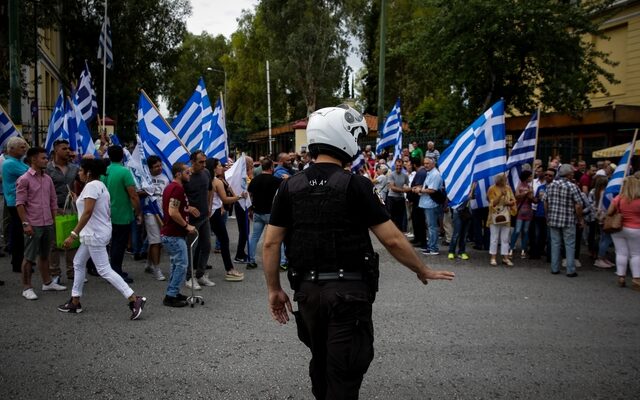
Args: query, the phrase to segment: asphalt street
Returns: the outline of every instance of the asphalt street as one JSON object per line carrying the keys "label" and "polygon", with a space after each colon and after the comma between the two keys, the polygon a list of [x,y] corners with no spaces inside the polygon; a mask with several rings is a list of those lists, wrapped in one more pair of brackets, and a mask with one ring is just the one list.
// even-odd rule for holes
{"label": "asphalt street", "polygon": [[[432,268],[454,270],[457,276],[454,282],[433,282],[424,287],[409,270],[401,266],[376,241],[381,257],[381,284],[374,310],[376,356],[362,385],[361,399],[637,399],[640,395],[640,292],[617,287],[614,272],[594,269],[586,256],[577,278],[550,274],[546,262],[515,259],[515,268],[490,267],[488,253],[470,250],[471,260],[448,261],[446,255],[423,257]],[[0,309],[4,310],[0,325],[0,399],[312,399],[308,374],[309,350],[296,338],[294,322],[280,327],[269,317],[262,268],[246,271],[244,282],[225,282],[220,254],[211,254],[213,287],[201,290],[206,302],[193,308],[171,309],[161,304],[166,283],[156,281],[144,271],[144,263],[126,257],[125,269],[134,278],[133,289],[149,299],[140,321],[130,321],[126,300],[102,278],[90,277],[82,302],[84,312],[77,315],[60,313],[55,308],[69,298],[70,292],[41,293],[39,275],[33,277],[39,301],[27,301],[20,296],[19,274],[12,273],[8,257],[0,258],[0,278],[7,283],[0,290]],[[228,222],[233,257],[237,233],[234,219]],[[165,274],[169,262],[163,257]]]}

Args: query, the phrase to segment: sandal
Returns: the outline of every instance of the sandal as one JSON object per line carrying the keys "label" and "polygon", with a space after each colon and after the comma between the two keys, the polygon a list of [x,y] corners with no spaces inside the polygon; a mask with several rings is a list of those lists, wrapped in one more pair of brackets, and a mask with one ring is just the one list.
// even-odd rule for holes
{"label": "sandal", "polygon": [[631,289],[633,290],[640,291],[640,278],[634,278],[632,281],[632,285]]}
{"label": "sandal", "polygon": [[619,276],[618,277],[617,285],[622,288],[626,286],[626,281],[625,277]]}
{"label": "sandal", "polygon": [[497,263],[495,259],[491,259],[490,261],[490,265],[493,266],[497,266]]}
{"label": "sandal", "polygon": [[512,267],[514,265],[512,261],[508,258],[504,258],[502,262],[507,266]]}

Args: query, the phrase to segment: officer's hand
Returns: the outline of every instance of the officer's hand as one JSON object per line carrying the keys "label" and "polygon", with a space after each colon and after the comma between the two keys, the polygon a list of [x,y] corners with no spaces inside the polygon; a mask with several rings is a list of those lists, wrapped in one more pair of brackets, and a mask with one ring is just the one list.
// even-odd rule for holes
{"label": "officer's hand", "polygon": [[453,280],[455,276],[455,273],[447,271],[442,271],[432,270],[426,267],[417,274],[419,280],[424,284],[428,284],[428,280]]}
{"label": "officer's hand", "polygon": [[270,312],[274,320],[281,324],[286,324],[289,320],[289,316],[287,310],[292,313],[292,305],[287,294],[281,289],[278,291],[270,291],[268,296]]}

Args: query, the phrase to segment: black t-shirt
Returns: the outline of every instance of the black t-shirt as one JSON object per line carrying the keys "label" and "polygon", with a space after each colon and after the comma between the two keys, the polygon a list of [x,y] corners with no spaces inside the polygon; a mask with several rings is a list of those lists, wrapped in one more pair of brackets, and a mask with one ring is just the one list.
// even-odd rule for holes
{"label": "black t-shirt", "polygon": [[[347,201],[350,209],[349,213],[356,216],[355,220],[360,222],[368,228],[388,221],[390,217],[380,198],[374,190],[372,182],[364,176],[354,175],[351,179],[347,191]],[[292,227],[292,208],[290,204],[290,198],[287,183],[285,179],[282,183],[274,199],[269,224],[277,226],[287,228]],[[300,173],[306,173],[310,182],[314,181],[319,182],[323,180],[327,180],[333,174],[341,171],[341,167],[335,164],[327,163],[316,163]]]}
{"label": "black t-shirt", "polygon": [[270,214],[273,201],[273,199],[281,183],[281,179],[275,177],[269,173],[263,173],[251,180],[247,190],[252,196],[252,201],[254,208],[254,212],[258,214]]}
{"label": "black t-shirt", "polygon": [[184,182],[183,186],[190,205],[197,208],[200,213],[200,217],[196,218],[192,218],[192,220],[199,220],[206,219],[209,214],[208,195],[209,191],[213,189],[211,176],[208,171],[205,169],[196,174],[192,174],[189,182]]}

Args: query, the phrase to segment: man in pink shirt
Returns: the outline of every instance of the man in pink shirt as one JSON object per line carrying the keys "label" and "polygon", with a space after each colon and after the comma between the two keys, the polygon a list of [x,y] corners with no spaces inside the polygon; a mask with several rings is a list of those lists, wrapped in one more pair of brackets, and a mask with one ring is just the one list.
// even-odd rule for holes
{"label": "man in pink shirt", "polygon": [[34,147],[27,150],[26,158],[30,165],[29,170],[17,179],[16,186],[16,207],[22,223],[25,245],[25,251],[22,269],[23,297],[28,300],[36,300],[38,297],[34,291],[31,283],[32,269],[38,257],[38,265],[43,282],[42,291],[61,291],[67,288],[52,281],[49,271],[49,255],[53,232],[54,217],[58,209],[55,189],[52,179],[48,175],[44,174],[48,161],[45,148],[39,147]]}

